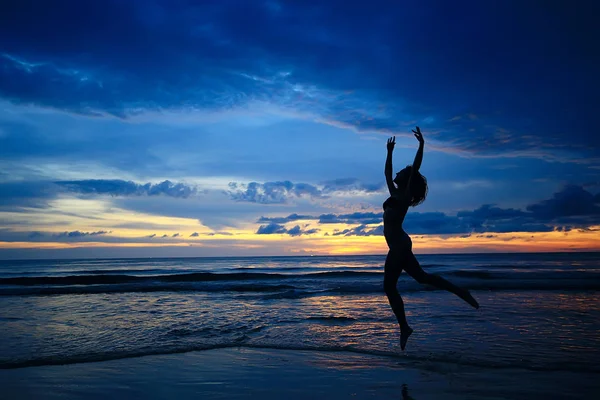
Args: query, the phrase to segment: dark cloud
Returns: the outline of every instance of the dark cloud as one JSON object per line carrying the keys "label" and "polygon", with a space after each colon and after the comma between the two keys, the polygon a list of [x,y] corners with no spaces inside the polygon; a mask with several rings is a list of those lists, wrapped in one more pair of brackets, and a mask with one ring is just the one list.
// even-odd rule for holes
{"label": "dark cloud", "polygon": [[216,231],[218,232],[213,232],[206,234],[209,236],[223,235],[226,236],[233,236],[234,234],[230,232],[224,231]]}
{"label": "dark cloud", "polygon": [[287,217],[266,217],[262,216],[256,221],[259,223],[268,223],[285,224],[285,223],[299,220],[303,220],[307,219],[310,220],[314,219],[314,217],[307,215],[294,214],[296,213],[288,215]]}
{"label": "dark cloud", "polygon": [[360,225],[350,229],[345,229],[341,231],[334,231],[333,236],[383,236],[383,224],[376,227],[369,227],[366,225]]}
{"label": "dark cloud", "polygon": [[581,187],[573,185],[568,185],[558,192],[554,194],[552,198],[528,205],[525,211],[513,209],[506,209],[485,205],[474,211],[461,211],[456,215],[476,231],[501,232],[526,231],[535,232],[581,228],[600,223],[600,206],[595,204],[595,196]]}
{"label": "dark cloud", "polygon": [[[342,231],[338,231],[335,235],[378,235],[383,233],[379,228],[372,228],[367,229],[367,225],[382,224],[382,213],[362,212],[356,212],[347,214],[322,214],[318,216],[302,216],[300,218],[295,214],[285,217],[272,218],[283,223],[297,219],[314,220],[321,224],[360,224],[359,227]],[[427,213],[411,212],[407,214],[404,225],[405,229],[413,233],[426,234],[444,234],[459,233],[471,230],[471,227],[463,222],[460,218],[447,215],[443,213]],[[260,221],[268,221],[272,219],[266,217],[261,217]]]}
{"label": "dark cloud", "polygon": [[49,200],[55,198],[60,191],[60,187],[48,182],[2,182],[0,185],[0,211],[23,211],[29,208],[47,208]]}
{"label": "dark cloud", "polygon": [[481,219],[492,220],[500,220],[521,217],[528,215],[524,211],[513,209],[502,209],[498,207],[491,205],[482,205],[481,207],[475,210],[471,211],[459,211],[457,214],[458,217],[463,218]]}
{"label": "dark cloud", "polygon": [[40,239],[46,236],[44,234],[40,232],[35,231],[33,232],[32,232],[27,235],[28,239],[33,240],[38,239]]}
{"label": "dark cloud", "polygon": [[289,229],[285,228],[282,224],[271,223],[267,225],[261,225],[257,230],[256,234],[287,234],[291,236],[310,235],[318,232],[318,229],[314,229],[304,230],[298,225],[295,226]]}
{"label": "dark cloud", "polygon": [[153,238],[157,236],[156,234],[152,234],[146,237],[150,238]]}
{"label": "dark cloud", "polygon": [[181,235],[178,233],[176,233],[171,236],[174,238],[178,237]]}
{"label": "dark cloud", "polygon": [[84,232],[80,231],[76,230],[78,231],[67,231],[52,235],[57,238],[79,238],[89,236],[96,236],[109,234],[112,232],[110,231],[106,231]]}
{"label": "dark cloud", "polygon": [[190,237],[199,237],[199,233],[195,232],[191,234]]}
{"label": "dark cloud", "polygon": [[304,230],[298,225],[295,226],[287,230],[287,234],[291,236],[310,235],[319,232],[319,229],[315,228],[307,230]]}
{"label": "dark cloud", "polygon": [[117,180],[89,179],[91,180],[63,181],[57,181],[56,184],[63,187],[70,192],[88,195],[95,194],[117,196],[140,196],[144,195],[149,196],[163,195],[178,198],[186,198],[197,193],[197,189],[189,185],[182,183],[174,183],[168,180],[155,184],[148,183],[144,184],[139,184],[131,181]]}
{"label": "dark cloud", "polygon": [[[439,212],[409,212],[406,216],[403,226],[408,233],[421,235],[428,234],[461,235],[468,238],[471,233],[545,232],[556,231],[569,231],[573,229],[585,229],[600,222],[600,206],[596,205],[597,197],[580,187],[571,185],[555,193],[551,199],[532,204],[526,207],[526,211],[510,208],[505,209],[491,205],[484,205],[472,211],[461,210],[454,216]],[[352,225],[360,224],[356,227],[334,231],[333,235],[356,236],[383,235],[382,213],[358,212],[347,214],[325,214],[314,216],[292,214],[287,217],[261,217],[259,221],[264,222],[271,221],[270,230],[276,226],[285,229],[282,225],[278,225],[273,222],[283,223],[301,219],[317,221],[321,224],[335,223]]]}
{"label": "dark cloud", "polygon": [[565,217],[597,217],[600,221],[600,205],[598,205],[600,198],[600,194],[594,195],[580,186],[569,185],[559,192],[554,194],[552,198],[528,206],[527,210],[533,214],[536,218],[544,220],[553,220]]}
{"label": "dark cloud", "polygon": [[257,234],[279,234],[286,233],[287,229],[282,225],[273,223],[271,223],[267,225],[261,225],[258,229],[256,233]]}
{"label": "dark cloud", "polygon": [[[440,0],[397,2],[376,0],[368,6],[336,0],[322,2],[286,1],[274,12],[262,2],[233,1],[224,3],[180,1],[124,2],[115,0],[98,3],[61,0],[52,2],[13,2],[0,13],[0,37],[5,38],[0,46],[0,96],[16,102],[41,104],[91,115],[107,113],[123,117],[146,109],[191,108],[227,108],[256,100],[269,101],[316,114],[323,120],[361,130],[395,131],[405,128],[406,121],[423,120],[439,133],[435,138],[446,148],[491,155],[501,152],[526,152],[532,155],[565,151],[598,156],[599,135],[572,135],[572,132],[595,132],[599,90],[594,68],[600,60],[593,41],[598,36],[597,3],[589,1],[579,2],[577,7],[555,0],[541,7],[537,2],[464,2],[456,6]],[[391,105],[381,110],[380,103]]]}
{"label": "dark cloud", "polygon": [[116,241],[115,238],[107,237],[113,231],[106,231],[102,230],[98,231],[73,231],[55,232],[57,233],[50,232],[32,231],[28,232],[24,231],[14,231],[10,229],[0,229],[0,241],[8,241],[12,242],[17,241],[29,241],[33,242],[54,241],[88,241],[92,240],[111,241]]}

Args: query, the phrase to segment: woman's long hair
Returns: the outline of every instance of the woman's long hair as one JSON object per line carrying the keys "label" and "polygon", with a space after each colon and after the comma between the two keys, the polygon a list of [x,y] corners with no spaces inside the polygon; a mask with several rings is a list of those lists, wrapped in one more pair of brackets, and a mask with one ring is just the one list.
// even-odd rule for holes
{"label": "woman's long hair", "polygon": [[[411,183],[411,190],[412,198],[410,206],[416,206],[422,203],[426,198],[428,191],[428,187],[427,180],[418,170],[412,178]],[[412,171],[412,166],[407,166],[405,169],[405,175],[407,180]]]}

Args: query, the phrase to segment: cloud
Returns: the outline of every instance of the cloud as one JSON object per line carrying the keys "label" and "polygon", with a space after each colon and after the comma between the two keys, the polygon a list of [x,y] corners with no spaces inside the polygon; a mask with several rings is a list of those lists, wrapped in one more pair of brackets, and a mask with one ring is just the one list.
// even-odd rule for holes
{"label": "cloud", "polygon": [[323,182],[323,192],[327,193],[338,192],[345,192],[354,191],[370,193],[377,193],[381,191],[385,188],[385,183],[381,182],[377,184],[365,184],[361,182],[355,178],[342,178],[338,179]]}
{"label": "cloud", "polygon": [[0,229],[0,241],[7,241],[12,242],[17,241],[21,242],[30,241],[34,242],[53,241],[88,241],[92,240],[109,241],[116,241],[114,237],[106,237],[112,233],[112,231],[99,230],[101,231],[81,231],[77,230],[73,231],[55,232],[29,231],[15,231],[7,228],[5,229]]}
{"label": "cloud", "polygon": [[[417,235],[432,234],[468,235],[472,233],[543,232],[558,230],[584,229],[596,224],[600,224],[600,207],[597,203],[598,196],[590,193],[581,187],[569,185],[553,195],[551,199],[531,204],[524,210],[509,208],[502,208],[492,205],[484,205],[474,210],[463,210],[454,215],[438,212],[407,212],[403,226],[406,231]],[[285,233],[285,227],[279,224],[302,219],[316,221],[320,224],[358,224],[358,226],[341,230],[335,230],[333,236],[358,236],[383,235],[382,213],[358,212],[347,214],[323,214],[315,216],[291,214],[287,217],[260,217],[259,222],[272,222],[263,228],[270,230],[280,230],[275,233]]]}
{"label": "cloud", "polygon": [[44,238],[46,236],[42,233],[37,231],[33,231],[35,232],[32,232],[27,235],[28,239],[33,240]]}
{"label": "cloud", "polygon": [[540,219],[549,220],[553,220],[565,217],[596,217],[600,220],[600,193],[595,195],[589,192],[582,187],[574,185],[568,185],[559,192],[555,193],[551,199],[546,200],[527,206],[527,210]]}
{"label": "cloud", "polygon": [[307,230],[302,230],[300,226],[298,225],[297,225],[287,230],[287,233],[291,236],[309,235],[314,234],[319,232],[319,229],[315,228]]}
{"label": "cloud", "polygon": [[78,231],[67,231],[52,235],[54,236],[52,237],[61,238],[79,238],[89,236],[96,236],[109,234],[112,232],[110,231],[106,231],[84,232],[80,231],[76,230]]}
{"label": "cloud", "polygon": [[291,236],[310,235],[318,232],[320,230],[315,228],[307,230],[303,230],[299,225],[297,225],[289,229],[285,228],[282,224],[271,223],[267,225],[261,225],[257,230],[256,234],[287,234]]}
{"label": "cloud", "polygon": [[549,199],[528,205],[524,211],[511,208],[507,209],[486,205],[472,211],[461,211],[456,216],[476,231],[501,232],[526,231],[533,232],[542,232],[578,228],[583,228],[600,223],[600,206],[596,205],[595,196],[580,186],[572,185],[567,185]]}
{"label": "cloud", "polygon": [[245,184],[234,182],[229,182],[229,189],[227,193],[233,200],[266,204],[281,204],[285,203],[292,198],[301,198],[320,199],[329,198],[331,194],[350,193],[357,191],[367,193],[377,192],[381,190],[383,184],[367,184],[361,183],[357,178],[344,178],[325,182],[320,185],[314,185],[306,183],[295,183],[288,181],[264,182],[265,183],[252,182]]}
{"label": "cloud", "polygon": [[318,217],[319,223],[323,224],[334,223],[344,223],[349,224],[354,223],[369,224],[373,224],[382,222],[382,217],[383,213],[363,212],[354,212],[356,213],[344,214],[323,214]]}
{"label": "cloud", "polygon": [[232,200],[265,204],[280,204],[284,203],[290,198],[298,198],[302,197],[317,198],[323,198],[322,193],[320,189],[312,185],[304,183],[295,184],[289,181],[283,181],[279,182],[267,182],[263,183],[251,182],[247,184],[243,184],[234,182],[229,183],[229,189],[228,193]]}
{"label": "cloud", "polygon": [[206,235],[211,236],[222,235],[225,236],[233,236],[234,234],[230,232],[224,231],[219,231],[215,232],[211,232]]}
{"label": "cloud", "polygon": [[299,220],[303,220],[307,219],[310,220],[315,218],[308,215],[300,215],[295,213],[289,215],[286,217],[266,217],[262,216],[256,221],[259,223],[268,223],[285,224],[285,223]]}
{"label": "cloud", "polygon": [[[149,183],[139,184],[131,181],[117,180],[89,179],[91,180],[61,181],[52,182],[44,181],[28,181],[0,182],[0,211],[21,212],[26,212],[33,208],[38,209],[48,208],[50,201],[58,198],[62,195],[71,193],[89,196],[100,195],[106,195],[123,197],[140,196],[157,196],[161,195],[174,198],[187,198],[200,193],[196,187],[182,183],[174,183],[167,180],[156,184]],[[85,218],[92,218],[90,215]]]}
{"label": "cloud", "polygon": [[366,225],[361,225],[350,229],[346,229],[339,231],[334,231],[333,236],[383,236],[383,224],[373,228]]}
{"label": "cloud", "polygon": [[508,219],[512,218],[523,217],[527,215],[527,213],[523,211],[514,209],[502,209],[498,207],[494,207],[493,205],[482,205],[481,207],[475,210],[471,211],[459,211],[457,214],[458,217],[465,218],[471,218],[475,220],[481,219],[490,220],[497,220]]}
{"label": "cloud", "polygon": [[171,237],[175,238],[180,236],[180,234],[178,233],[176,233],[171,236]]}
{"label": "cloud", "polygon": [[195,232],[191,234],[190,237],[199,237],[199,233]]}
{"label": "cloud", "polygon": [[60,188],[53,184],[48,182],[37,182],[0,182],[0,211],[23,211],[29,208],[46,208],[48,205],[48,201],[56,197],[60,191]]}
{"label": "cloud", "polygon": [[131,181],[127,181],[116,179],[112,180],[96,179],[91,179],[87,180],[67,181],[57,181],[56,184],[62,186],[70,192],[88,195],[92,194],[97,195],[126,196],[150,196],[163,195],[178,198],[186,198],[196,194],[198,190],[194,187],[181,183],[174,183],[168,180],[155,184],[150,183],[140,184]]}
{"label": "cloud", "polygon": [[288,231],[287,230],[284,226],[279,224],[271,223],[272,224],[265,225],[261,225],[258,229],[256,233],[257,234],[280,234],[285,233]]}
{"label": "cloud", "polygon": [[370,224],[382,223],[382,213],[364,212],[354,212],[356,213],[342,214],[322,214],[318,216],[291,214],[285,217],[268,217],[262,216],[256,221],[259,223],[267,223],[284,224],[290,222],[301,220],[315,220],[322,224],[351,224],[355,223]]}
{"label": "cloud", "polygon": [[[573,135],[569,132],[593,132],[598,104],[593,54],[588,51],[598,30],[592,1],[576,9],[557,2],[541,11],[534,3],[468,3],[450,10],[439,0],[426,7],[416,1],[405,4],[376,1],[368,8],[335,0],[314,6],[304,2],[281,2],[276,13],[261,2],[149,2],[108,1],[92,5],[75,0],[49,4],[40,2],[33,14],[27,2],[19,2],[0,16],[0,35],[5,39],[0,50],[0,96],[18,103],[48,106],[92,116],[114,115],[123,118],[149,110],[188,109],[227,109],[258,101],[308,115],[327,123],[363,131],[391,132],[403,129],[416,118],[427,123],[429,129],[439,131],[436,139],[442,149],[489,155],[525,151],[536,157],[553,153],[598,154],[598,135]],[[579,75],[577,82],[572,79],[574,69]],[[425,21],[431,29],[421,31]]]}

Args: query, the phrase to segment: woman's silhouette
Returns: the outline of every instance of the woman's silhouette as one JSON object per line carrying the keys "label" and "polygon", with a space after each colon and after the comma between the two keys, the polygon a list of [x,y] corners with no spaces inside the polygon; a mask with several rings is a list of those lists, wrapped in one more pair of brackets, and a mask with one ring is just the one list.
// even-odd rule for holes
{"label": "woman's silhouette", "polygon": [[480,308],[477,302],[467,290],[456,286],[438,275],[426,273],[421,267],[412,252],[412,241],[403,228],[403,222],[408,210],[409,206],[416,206],[424,201],[427,193],[427,182],[425,178],[419,171],[423,156],[424,140],[420,130],[418,126],[413,132],[420,144],[412,166],[408,166],[396,174],[396,178],[392,179],[392,155],[395,144],[395,137],[388,139],[387,144],[387,157],[385,167],[385,176],[390,195],[383,205],[384,234],[389,250],[385,263],[384,284],[384,289],[401,329],[401,347],[404,351],[408,339],[413,331],[407,323],[403,301],[396,287],[401,271],[404,270],[419,283],[428,284],[455,294],[475,308]]}

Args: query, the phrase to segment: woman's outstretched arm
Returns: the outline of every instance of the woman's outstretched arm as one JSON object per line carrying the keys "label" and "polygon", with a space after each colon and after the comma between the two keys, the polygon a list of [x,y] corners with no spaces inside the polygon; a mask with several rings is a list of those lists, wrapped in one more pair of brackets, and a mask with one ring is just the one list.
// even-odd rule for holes
{"label": "woman's outstretched arm", "polygon": [[393,196],[397,189],[396,188],[393,182],[393,174],[392,159],[393,151],[395,144],[395,136],[388,139],[387,142],[387,155],[384,172],[385,174],[387,186],[391,196]]}
{"label": "woman's outstretched arm", "polygon": [[419,147],[416,154],[411,170],[411,174],[408,183],[406,187],[406,193],[407,197],[412,198],[411,193],[411,185],[413,176],[418,172],[421,166],[423,157],[424,145],[424,140],[421,132],[419,127],[417,125],[416,130],[417,131],[413,130],[414,135],[419,142]]}

